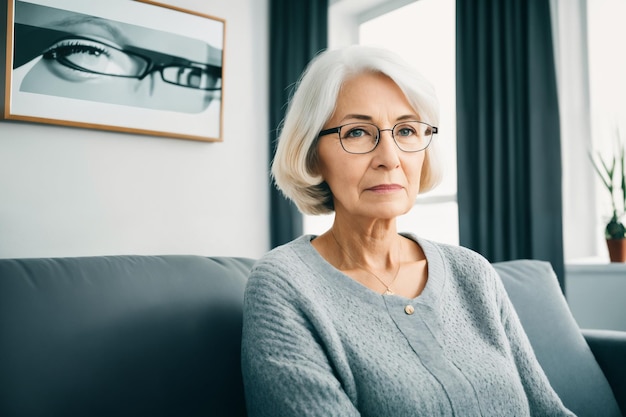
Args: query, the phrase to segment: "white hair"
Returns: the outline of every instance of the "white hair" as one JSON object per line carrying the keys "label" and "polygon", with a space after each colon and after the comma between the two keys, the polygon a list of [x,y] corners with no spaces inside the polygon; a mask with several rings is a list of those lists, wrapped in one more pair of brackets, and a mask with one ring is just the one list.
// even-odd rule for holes
{"label": "white hair", "polygon": [[[277,186],[285,196],[293,201],[301,212],[308,214],[325,214],[333,211],[333,199],[330,189],[318,172],[317,165],[317,138],[324,125],[331,117],[334,112],[340,88],[345,81],[356,75],[367,72],[381,73],[387,76],[397,84],[422,121],[437,127],[439,120],[438,102],[433,86],[420,74],[395,54],[385,49],[356,45],[322,52],[311,61],[296,85],[296,89],[290,100],[287,112],[280,129],[276,152],[272,165],[272,175]],[[430,190],[440,183],[442,175],[442,167],[438,157],[436,139],[425,149],[425,157],[421,175],[420,193]]]}

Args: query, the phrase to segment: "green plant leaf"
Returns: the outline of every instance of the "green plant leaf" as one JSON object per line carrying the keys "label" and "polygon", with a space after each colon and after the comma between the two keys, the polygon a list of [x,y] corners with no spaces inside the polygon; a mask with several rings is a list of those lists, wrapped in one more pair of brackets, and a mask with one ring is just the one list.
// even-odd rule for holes
{"label": "green plant leaf", "polygon": [[[626,164],[624,162],[624,149],[625,147],[623,143],[622,143],[620,151],[621,151],[620,160],[621,158],[622,180],[622,199],[624,200],[622,206],[622,213],[626,212],[626,171],[624,168]],[[619,131],[618,133],[618,140],[619,138]]]}
{"label": "green plant leaf", "polygon": [[[612,187],[610,184],[610,175],[608,181],[601,169],[591,152],[588,152],[588,155],[597,174],[598,174],[604,185],[609,191],[610,192],[612,191]],[[598,152],[598,157],[601,161],[602,165],[605,169],[607,168],[599,153]]]}

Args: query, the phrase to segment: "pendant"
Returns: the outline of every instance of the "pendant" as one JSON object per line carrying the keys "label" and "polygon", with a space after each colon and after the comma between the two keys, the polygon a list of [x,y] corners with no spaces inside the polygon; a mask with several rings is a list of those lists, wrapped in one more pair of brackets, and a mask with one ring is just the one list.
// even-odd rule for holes
{"label": "pendant", "polygon": [[388,287],[385,292],[384,291],[383,295],[392,295],[394,294]]}

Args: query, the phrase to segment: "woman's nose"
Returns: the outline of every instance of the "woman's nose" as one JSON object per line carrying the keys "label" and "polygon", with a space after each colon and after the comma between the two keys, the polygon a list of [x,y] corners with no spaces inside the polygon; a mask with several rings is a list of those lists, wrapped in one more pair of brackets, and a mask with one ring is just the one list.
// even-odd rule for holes
{"label": "woman's nose", "polygon": [[373,152],[374,156],[372,160],[373,164],[377,167],[381,167],[394,168],[398,166],[400,162],[399,155],[400,150],[396,144],[391,129],[381,129],[380,132],[379,142],[376,148]]}

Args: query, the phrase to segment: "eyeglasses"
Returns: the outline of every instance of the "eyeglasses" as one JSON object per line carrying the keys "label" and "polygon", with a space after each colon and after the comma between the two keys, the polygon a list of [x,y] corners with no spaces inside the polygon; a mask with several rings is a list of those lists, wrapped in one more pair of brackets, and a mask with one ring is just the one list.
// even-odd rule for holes
{"label": "eyeglasses", "polygon": [[325,135],[337,133],[342,147],[346,152],[354,154],[365,154],[374,151],[380,141],[381,131],[390,131],[395,143],[399,149],[405,152],[418,152],[427,148],[431,142],[433,135],[438,132],[438,128],[423,122],[417,121],[404,121],[396,124],[390,129],[381,129],[376,125],[369,123],[350,123],[338,127],[326,129],[319,133],[318,138]]}
{"label": "eyeglasses", "polygon": [[89,74],[141,79],[154,72],[159,72],[165,82],[188,88],[213,91],[221,89],[221,67],[188,61],[176,62],[165,64],[156,64],[149,58],[133,52],[121,49],[110,44],[84,37],[73,36],[59,40],[42,54],[43,58],[49,60],[54,60],[69,68]]}

